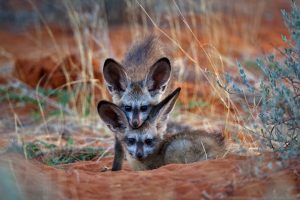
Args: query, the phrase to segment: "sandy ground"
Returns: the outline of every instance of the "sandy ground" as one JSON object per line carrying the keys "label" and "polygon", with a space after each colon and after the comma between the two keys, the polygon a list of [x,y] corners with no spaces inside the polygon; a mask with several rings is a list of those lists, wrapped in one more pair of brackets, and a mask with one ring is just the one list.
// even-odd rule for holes
{"label": "sandy ground", "polygon": [[[295,161],[286,168],[284,162],[278,160],[264,159],[261,157],[246,157],[230,156],[229,158],[209,161],[204,161],[186,165],[171,164],[155,170],[136,172],[130,170],[126,163],[123,171],[117,172],[105,171],[106,167],[110,166],[112,161],[111,158],[105,158],[98,161],[88,161],[54,167],[50,167],[42,164],[36,161],[28,161],[17,155],[10,155],[10,158],[1,156],[0,160],[2,169],[9,169],[9,177],[14,176],[13,180],[6,181],[12,185],[5,185],[8,187],[15,188],[15,192],[21,194],[29,199],[144,199],[244,199],[298,199],[300,190],[300,165],[299,161]],[[4,190],[1,197],[11,195],[8,190]]]}

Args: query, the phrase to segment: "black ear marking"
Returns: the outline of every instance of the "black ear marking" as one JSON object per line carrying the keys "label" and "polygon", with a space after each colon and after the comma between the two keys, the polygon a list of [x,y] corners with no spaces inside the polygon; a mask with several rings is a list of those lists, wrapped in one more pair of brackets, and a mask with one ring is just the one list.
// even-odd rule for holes
{"label": "black ear marking", "polygon": [[165,57],[164,57],[160,59],[153,65],[152,66],[147,76],[147,85],[149,92],[151,92],[155,95],[159,93],[164,91],[170,79],[171,73],[171,65],[169,59]]}
{"label": "black ear marking", "polygon": [[163,120],[167,119],[168,115],[173,109],[177,99],[180,93],[181,88],[177,88],[177,89],[173,91],[173,92],[160,102],[152,108],[149,114],[149,120]]}
{"label": "black ear marking", "polygon": [[112,92],[113,91],[113,87],[111,86],[106,87],[108,88],[109,92]]}
{"label": "black ear marking", "polygon": [[108,90],[111,92],[115,91],[118,92],[124,92],[127,86],[127,76],[125,71],[123,67],[117,62],[113,59],[109,58],[105,60],[103,67],[103,75],[106,82],[108,86]]}
{"label": "black ear marking", "polygon": [[110,129],[111,130],[114,132],[120,132],[124,130],[128,125],[127,119],[123,111],[116,105],[112,103],[105,101],[100,101],[97,107],[98,113],[100,117]]}

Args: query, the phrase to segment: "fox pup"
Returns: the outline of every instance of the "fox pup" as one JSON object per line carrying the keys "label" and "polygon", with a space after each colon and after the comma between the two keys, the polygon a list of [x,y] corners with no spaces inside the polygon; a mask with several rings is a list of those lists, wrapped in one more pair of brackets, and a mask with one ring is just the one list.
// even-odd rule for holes
{"label": "fox pup", "polygon": [[215,158],[221,155],[224,149],[223,140],[221,135],[211,134],[201,131],[181,132],[165,138],[162,137],[165,130],[158,126],[160,121],[165,121],[168,115],[172,110],[180,92],[180,88],[178,88],[158,104],[152,107],[148,117],[141,126],[137,129],[132,128],[129,123],[124,112],[115,104],[105,101],[101,101],[98,105],[98,112],[101,118],[116,135],[122,146],[124,147],[129,165],[135,170],[143,170],[154,169],[170,163],[190,163],[205,159]]}
{"label": "fox pup", "polygon": [[[165,57],[161,47],[160,48],[156,37],[151,36],[138,43],[131,48],[126,55],[124,60],[121,64],[110,58],[105,61],[103,67],[103,74],[105,82],[115,104],[119,106],[124,112],[131,127],[136,128],[140,127],[147,118],[152,106],[158,103],[161,99],[166,90],[171,77],[171,65],[169,59]],[[115,154],[112,169],[114,171],[122,169],[122,164],[124,153],[120,142],[116,136],[115,139]],[[166,123],[159,125],[166,129]]]}
{"label": "fox pup", "polygon": [[103,66],[103,74],[105,82],[115,104],[119,106],[125,113],[130,125],[134,128],[138,128],[145,120],[148,116],[151,106],[157,104],[166,90],[171,77],[171,65],[169,59],[163,56],[164,54],[160,48],[156,37],[150,36],[130,49],[126,55],[124,60],[121,65],[116,61],[110,58],[106,59]]}

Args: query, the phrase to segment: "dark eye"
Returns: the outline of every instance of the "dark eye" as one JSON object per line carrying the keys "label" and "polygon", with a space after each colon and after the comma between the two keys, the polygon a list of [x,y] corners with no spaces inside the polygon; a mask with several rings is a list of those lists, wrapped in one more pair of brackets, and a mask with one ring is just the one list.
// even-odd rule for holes
{"label": "dark eye", "polygon": [[124,107],[126,112],[131,112],[132,108],[131,106],[126,106]]}
{"label": "dark eye", "polygon": [[113,91],[113,87],[112,86],[108,86],[108,89],[111,93]]}
{"label": "dark eye", "polygon": [[134,145],[136,141],[136,139],[134,138],[127,138],[127,141],[128,145]]}
{"label": "dark eye", "polygon": [[146,139],[145,142],[146,145],[151,146],[152,145],[154,140],[152,139]]}
{"label": "dark eye", "polygon": [[142,112],[146,112],[148,108],[148,106],[144,105],[143,107],[142,105],[140,109]]}

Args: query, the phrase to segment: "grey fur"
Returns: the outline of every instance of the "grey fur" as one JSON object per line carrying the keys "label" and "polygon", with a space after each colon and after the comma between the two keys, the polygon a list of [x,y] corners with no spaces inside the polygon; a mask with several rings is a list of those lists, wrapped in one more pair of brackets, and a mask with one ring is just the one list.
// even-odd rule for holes
{"label": "grey fur", "polygon": [[204,131],[198,130],[190,132],[180,132],[174,135],[168,137],[164,139],[159,143],[156,151],[150,156],[146,159],[140,160],[135,159],[128,155],[128,160],[129,164],[133,169],[137,171],[144,170],[149,170],[161,167],[161,166],[174,163],[181,164],[193,163],[198,161],[210,159],[214,159],[220,157],[224,154],[225,148],[222,135],[220,134],[210,134]]}
{"label": "grey fur", "polygon": [[141,81],[145,79],[150,67],[158,60],[163,57],[167,57],[163,49],[162,44],[156,36],[152,35],[150,35],[142,40],[138,41],[129,49],[122,62],[127,74],[128,74],[131,81],[134,82]]}
{"label": "grey fur", "polygon": [[[177,89],[151,109],[148,119],[137,129],[133,129],[126,120],[123,112],[118,106],[108,102],[103,101],[99,103],[98,110],[100,116],[107,125],[113,125],[112,131],[119,130],[115,134],[125,150],[125,153],[130,166],[135,170],[143,170],[154,169],[170,163],[189,163],[201,160],[215,158],[219,156],[223,153],[224,147],[223,138],[221,134],[209,134],[203,131],[183,131],[171,136],[167,136],[165,129],[158,125],[163,121],[166,120],[168,115],[172,110],[179,95],[180,89]],[[109,109],[113,113],[106,113]],[[111,115],[111,120],[106,117]]]}
{"label": "grey fur", "polygon": [[[139,127],[147,118],[152,106],[158,103],[169,87],[168,87],[171,77],[171,63],[166,57],[162,44],[156,36],[152,35],[142,40],[136,42],[128,51],[123,60],[120,64],[112,59],[107,59],[104,64],[103,69],[104,79],[109,90],[112,96],[113,102],[121,108],[125,113],[130,125],[132,126]],[[120,170],[122,165],[122,147],[119,145],[121,141],[116,141],[115,148],[115,157],[112,170]],[[152,78],[153,73],[159,79],[155,82]],[[141,111],[143,106],[148,108],[144,111]],[[132,111],[126,111],[126,108],[132,108]],[[161,127],[166,127],[163,123]]]}

